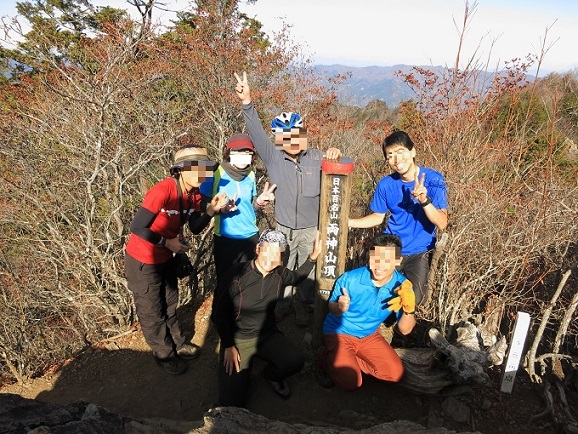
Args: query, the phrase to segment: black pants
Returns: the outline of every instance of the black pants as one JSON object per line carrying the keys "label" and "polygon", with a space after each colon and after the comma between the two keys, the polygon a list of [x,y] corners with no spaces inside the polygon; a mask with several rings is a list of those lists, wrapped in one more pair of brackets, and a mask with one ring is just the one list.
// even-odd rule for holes
{"label": "black pants", "polygon": [[236,239],[214,235],[214,242],[213,253],[217,278],[218,278],[228,271],[234,264],[241,262],[249,261],[255,258],[256,254],[256,246],[260,235],[256,234],[248,238],[242,239]]}
{"label": "black pants", "polygon": [[146,342],[151,347],[154,356],[160,359],[165,359],[175,355],[175,350],[180,348],[185,342],[185,337],[181,330],[176,314],[176,310],[178,302],[178,283],[174,260],[161,264],[145,264],[136,260],[131,256],[125,253],[125,273],[129,289],[133,292],[136,310]]}
{"label": "black pants", "polygon": [[226,371],[223,363],[225,348],[221,346],[219,356],[218,379],[220,405],[241,407],[245,406],[250,381],[253,356],[257,356],[268,362],[263,372],[265,379],[276,381],[282,380],[300,371],[304,365],[304,357],[300,349],[281,333],[277,331],[264,339],[237,340],[235,344],[239,352],[241,360],[240,372],[233,372],[230,376]]}
{"label": "black pants", "polygon": [[422,253],[413,255],[404,256],[401,263],[399,271],[403,273],[412,283],[416,298],[416,305],[422,305],[427,299],[427,280],[433,251],[432,251]]}

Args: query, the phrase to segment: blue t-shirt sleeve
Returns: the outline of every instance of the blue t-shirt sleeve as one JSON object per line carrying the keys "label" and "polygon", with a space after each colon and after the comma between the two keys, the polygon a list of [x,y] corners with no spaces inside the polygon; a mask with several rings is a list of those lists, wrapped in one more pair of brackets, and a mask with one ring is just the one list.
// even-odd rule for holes
{"label": "blue t-shirt sleeve", "polygon": [[385,179],[379,180],[379,182],[374,193],[372,200],[370,204],[370,210],[375,213],[382,214],[386,214],[389,210],[387,205],[386,196]]}
{"label": "blue t-shirt sleeve", "polygon": [[337,302],[339,297],[343,295],[342,290],[342,289],[345,285],[345,275],[342,275],[342,276],[338,278],[334,284],[333,289],[331,293],[328,301],[331,302]]}

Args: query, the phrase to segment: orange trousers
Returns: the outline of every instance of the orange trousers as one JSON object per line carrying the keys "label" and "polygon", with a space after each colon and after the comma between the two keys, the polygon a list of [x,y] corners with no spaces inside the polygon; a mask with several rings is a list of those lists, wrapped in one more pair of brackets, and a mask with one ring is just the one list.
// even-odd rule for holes
{"label": "orange trousers", "polygon": [[403,374],[403,366],[401,360],[395,351],[385,339],[377,331],[371,335],[363,338],[359,338],[343,334],[327,334],[323,336],[324,347],[320,362],[322,366],[336,386],[344,390],[355,390],[362,386],[362,372],[384,381],[399,382]]}

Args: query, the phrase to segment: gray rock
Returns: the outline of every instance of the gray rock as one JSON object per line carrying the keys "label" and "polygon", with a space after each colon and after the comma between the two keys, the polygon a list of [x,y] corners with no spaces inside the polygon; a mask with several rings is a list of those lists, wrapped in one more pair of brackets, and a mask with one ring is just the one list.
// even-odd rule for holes
{"label": "gray rock", "polygon": [[442,408],[445,414],[453,420],[457,422],[461,422],[464,423],[470,421],[470,411],[469,407],[460,402],[457,398],[451,396],[442,401]]}
{"label": "gray rock", "polygon": [[481,404],[481,409],[486,411],[490,409],[493,406],[492,401],[486,398],[484,398]]}
{"label": "gray rock", "polygon": [[[67,406],[59,406],[25,398],[11,394],[0,394],[0,434],[75,434],[79,433],[88,434],[223,434],[227,433],[244,434],[274,433],[283,434],[323,434],[346,433],[377,434],[408,434],[412,433],[429,434],[450,434],[455,432],[441,427],[426,428],[416,423],[408,421],[398,421],[380,424],[358,430],[354,430],[336,426],[319,426],[300,424],[293,424],[272,420],[252,413],[245,409],[233,407],[216,407],[206,412],[203,421],[182,421],[163,419],[151,419],[135,420],[115,414],[101,407],[80,400]],[[364,419],[357,426],[367,426],[376,420]],[[360,419],[365,416],[357,414]]]}

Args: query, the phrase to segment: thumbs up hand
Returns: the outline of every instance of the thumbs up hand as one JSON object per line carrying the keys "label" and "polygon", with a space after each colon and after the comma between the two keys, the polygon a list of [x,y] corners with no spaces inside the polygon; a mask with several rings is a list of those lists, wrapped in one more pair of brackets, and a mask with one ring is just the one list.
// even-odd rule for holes
{"label": "thumbs up hand", "polygon": [[342,295],[338,297],[338,306],[341,313],[345,313],[349,309],[350,303],[350,298],[349,296],[346,288],[341,288]]}

